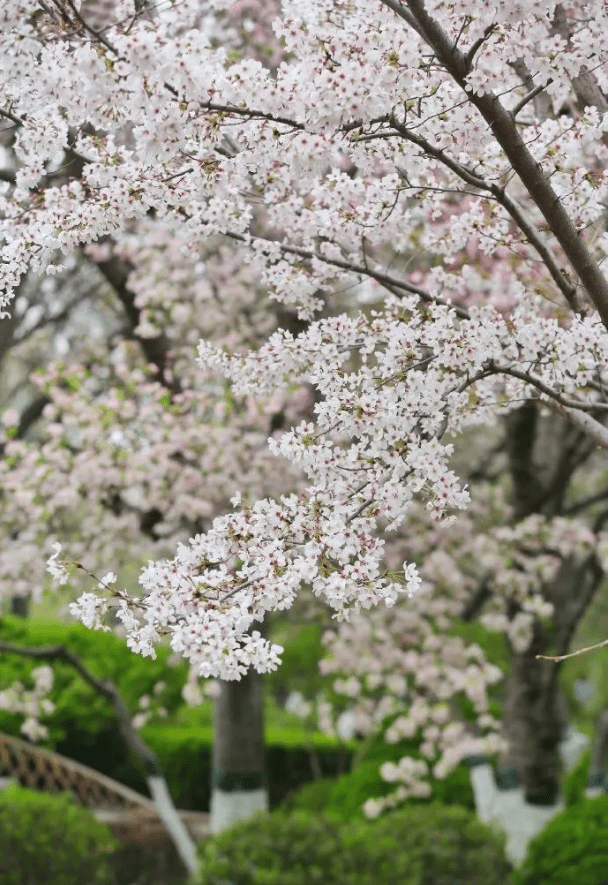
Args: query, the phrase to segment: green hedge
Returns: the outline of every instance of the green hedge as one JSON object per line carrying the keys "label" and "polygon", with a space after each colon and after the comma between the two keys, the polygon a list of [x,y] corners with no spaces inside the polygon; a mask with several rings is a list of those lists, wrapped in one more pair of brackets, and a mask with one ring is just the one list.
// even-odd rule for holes
{"label": "green hedge", "polygon": [[[324,776],[336,776],[348,768],[353,750],[319,733],[308,735],[304,732],[277,727],[270,724],[265,728],[266,754],[270,805],[275,807],[301,786],[314,778],[317,766]],[[144,739],[158,755],[175,801],[180,808],[208,810],[210,801],[211,758],[213,734],[210,726],[159,724],[146,725],[141,733]]]}
{"label": "green hedge", "polygon": [[514,875],[513,885],[592,885],[607,885],[607,850],[608,802],[606,794],[592,799],[583,799],[577,802],[555,817],[537,837],[530,843],[524,863]]}
{"label": "green hedge", "polygon": [[[170,713],[168,720],[153,720],[144,727],[142,735],[159,757],[175,801],[182,807],[205,810],[209,808],[213,705],[210,701],[194,709],[186,708],[180,695],[186,676],[186,663],[172,668],[168,663],[169,651],[161,648],[155,661],[133,654],[121,640],[109,633],[92,631],[79,624],[49,623],[7,616],[0,619],[0,638],[11,643],[31,646],[62,644],[74,651],[96,675],[110,679],[117,684],[130,710],[137,712],[139,697],[151,693],[157,681],[168,684],[160,700]],[[147,792],[145,778],[138,762],[130,756],[119,733],[112,708],[106,700],[93,692],[69,665],[59,662],[53,664],[54,686],[51,696],[56,705],[55,712],[43,720],[49,729],[49,738],[43,744],[70,758],[87,765],[143,793]],[[320,772],[324,775],[334,776],[348,770],[353,750],[319,733],[309,733],[298,718],[268,702],[266,706],[266,731],[270,800],[273,807]],[[3,653],[0,657],[3,687],[17,680],[27,683],[32,669],[42,662]],[[20,736],[21,717],[0,711],[0,731]]]}
{"label": "green hedge", "polygon": [[[313,811],[322,811],[331,817],[346,821],[363,817],[362,806],[367,799],[385,796],[395,791],[397,785],[384,781],[380,773],[382,763],[388,761],[397,762],[406,755],[421,759],[417,741],[402,741],[396,744],[388,744],[380,733],[361,745],[354,758],[354,766],[351,772],[330,780],[324,780],[303,786],[299,792],[290,798],[289,804],[291,808]],[[443,780],[430,779],[431,792],[429,798],[410,800],[417,803],[441,802],[446,805],[456,805],[475,811],[474,796],[467,766],[463,763]]]}
{"label": "green hedge", "polygon": [[[389,783],[383,780],[380,773],[380,763],[376,761],[366,761],[358,766],[350,773],[331,779],[325,778],[304,786],[290,799],[289,804],[291,808],[313,811],[322,811],[331,817],[346,821],[363,817],[362,806],[367,799],[385,796],[394,791],[397,785]],[[462,764],[444,780],[430,780],[432,790],[429,798],[409,800],[418,804],[425,804],[435,800],[447,805],[455,805],[474,810],[475,806],[468,769]]]}
{"label": "green hedge", "polygon": [[271,815],[258,815],[203,843],[200,848],[201,871],[195,885],[306,885],[508,885],[510,868],[505,858],[503,837],[478,822],[474,815],[464,809],[450,808],[432,804],[426,807],[409,808],[394,812],[375,822],[343,823],[314,814],[277,812]]}
{"label": "green hedge", "polygon": [[569,807],[584,798],[586,788],[588,783],[591,757],[591,753],[589,749],[583,752],[573,769],[564,777],[562,789],[564,796],[566,806]]}
{"label": "green hedge", "polygon": [[88,810],[78,806],[71,794],[53,795],[34,792],[17,786],[11,786],[0,793],[0,885],[92,885],[114,885],[116,880],[108,857],[119,847],[106,825],[98,822]]}

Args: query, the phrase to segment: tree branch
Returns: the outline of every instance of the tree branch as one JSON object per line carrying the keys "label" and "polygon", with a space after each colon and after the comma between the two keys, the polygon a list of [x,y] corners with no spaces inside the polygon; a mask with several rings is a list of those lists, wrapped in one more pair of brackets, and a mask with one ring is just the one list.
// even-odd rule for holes
{"label": "tree branch", "polygon": [[[416,29],[434,52],[438,60],[467,95],[471,104],[475,106],[490,128],[513,168],[542,214],[607,328],[608,321],[607,282],[542,169],[536,162],[522,139],[511,113],[505,109],[494,92],[486,92],[481,96],[473,93],[468,87],[466,79],[471,69],[466,56],[456,48],[439,23],[428,14],[421,0],[404,0],[409,14],[416,24]],[[381,0],[409,23],[409,19],[403,14],[405,7],[390,0]]]}
{"label": "tree branch", "polygon": [[531,385],[547,396],[543,401],[546,405],[559,411],[567,417],[570,422],[595,441],[601,448],[609,448],[608,428],[581,409],[605,408],[603,403],[584,403],[566,398],[552,388],[543,381],[528,373],[510,366],[503,366],[491,360],[478,372],[472,376],[468,376],[457,389],[463,391],[476,382],[492,375],[501,374],[513,376]]}
{"label": "tree branch", "polygon": [[590,646],[582,648],[568,654],[554,656],[536,655],[536,659],[541,660],[546,660],[556,662],[560,662],[603,647],[607,647],[609,644],[609,639],[608,639]]}
{"label": "tree branch", "polygon": [[[154,378],[173,393],[178,392],[180,388],[179,380],[175,378],[170,378],[168,354],[170,347],[169,342],[164,333],[152,338],[137,335],[135,331],[140,322],[141,312],[135,302],[135,294],[127,287],[127,281],[132,268],[130,264],[114,254],[110,258],[103,260],[88,259],[98,267],[102,275],[110,285],[116,294],[123,307],[134,338],[138,341],[147,360],[158,368]],[[105,237],[99,240],[99,244],[112,244],[111,237]]]}
{"label": "tree branch", "polygon": [[226,230],[224,235],[239,242],[250,243],[255,239],[272,243],[280,248],[283,253],[296,255],[306,259],[314,259],[334,267],[374,279],[387,289],[393,293],[406,292],[417,296],[426,303],[433,303],[451,307],[457,316],[463,319],[470,319],[469,312],[463,308],[450,304],[445,300],[407,282],[378,271],[372,269],[368,266],[356,264],[338,259],[329,258],[318,252],[281,243],[267,238],[247,236]]}
{"label": "tree branch", "polygon": [[414,133],[392,116],[390,122],[403,138],[417,145],[427,154],[435,158],[471,186],[490,193],[499,204],[505,209],[524,235],[526,239],[539,255],[557,286],[574,312],[581,313],[581,307],[578,303],[576,288],[568,279],[563,270],[557,263],[536,229],[528,220],[520,208],[502,188],[478,176],[450,157],[441,149],[437,148],[424,138]]}
{"label": "tree branch", "polygon": [[511,116],[515,119],[519,113],[528,103],[534,99],[553,82],[552,77],[544,84],[540,84],[532,89],[517,103],[515,107],[511,109]]}
{"label": "tree branch", "polygon": [[159,776],[162,772],[158,758],[133,728],[131,716],[117,687],[111,681],[101,679],[94,675],[72,651],[61,645],[33,647],[16,645],[0,640],[0,652],[17,655],[22,657],[47,660],[59,660],[64,661],[74,668],[85,682],[97,693],[105,697],[113,706],[117,719],[120,732],[126,744],[143,764],[147,773]]}
{"label": "tree branch", "polygon": [[569,516],[574,515],[595,504],[605,502],[607,499],[607,493],[605,488],[603,491],[592,494],[578,501],[567,507],[562,509],[561,516]]}
{"label": "tree branch", "polygon": [[119,690],[112,681],[98,678],[85,665],[78,656],[62,645],[33,647],[16,645],[0,640],[0,652],[12,654],[27,658],[64,661],[74,668],[85,682],[97,693],[102,695],[112,704],[118,723],[119,731],[126,744],[143,764],[147,774],[148,783],[159,815],[166,827],[187,870],[192,874],[197,871],[196,849],[171,800],[158,758],[133,727],[131,716]]}
{"label": "tree branch", "polygon": [[[583,402],[565,397],[556,391],[542,380],[527,372],[510,366],[503,366],[491,361],[487,367],[490,373],[498,373],[511,376],[524,381],[532,385],[562,406],[574,410],[589,410],[606,409],[607,403]],[[599,424],[600,428],[604,426]]]}
{"label": "tree branch", "polygon": [[605,449],[609,448],[609,440],[607,427],[598,422],[590,415],[576,408],[569,407],[562,404],[561,400],[554,397],[550,397],[545,401],[548,406],[562,413],[575,426],[594,441],[598,446]]}

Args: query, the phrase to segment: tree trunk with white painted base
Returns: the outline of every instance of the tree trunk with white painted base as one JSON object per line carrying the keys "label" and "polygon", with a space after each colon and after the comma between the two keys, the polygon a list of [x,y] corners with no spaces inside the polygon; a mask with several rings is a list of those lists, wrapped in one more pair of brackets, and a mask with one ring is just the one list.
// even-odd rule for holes
{"label": "tree trunk with white painted base", "polygon": [[216,700],[214,720],[214,743],[212,761],[211,831],[216,833],[227,828],[240,819],[245,819],[261,809],[268,810],[268,793],[266,775],[263,710],[263,690],[262,675],[250,670],[240,681],[220,682],[220,693]]}

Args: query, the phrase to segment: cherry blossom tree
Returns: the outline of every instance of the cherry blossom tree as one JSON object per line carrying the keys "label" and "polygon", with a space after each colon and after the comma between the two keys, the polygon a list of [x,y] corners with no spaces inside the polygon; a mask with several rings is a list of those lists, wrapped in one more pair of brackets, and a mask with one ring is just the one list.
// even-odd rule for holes
{"label": "cherry blossom tree", "polygon": [[[14,175],[6,175],[0,201],[2,302],[6,311],[26,273],[58,281],[83,255],[117,294],[146,365],[142,367],[121,338],[108,365],[48,366],[39,378],[50,434],[43,465],[14,432],[4,445],[20,487],[8,485],[23,541],[30,530],[28,560],[41,539],[49,499],[69,518],[86,496],[100,503],[65,558],[76,561],[97,534],[96,558],[114,568],[122,542],[144,528],[153,543],[136,592],[127,592],[112,571],[84,593],[72,609],[88,626],[100,626],[110,609],[123,625],[133,650],[150,655],[164,639],[202,675],[230,680],[277,667],[281,651],[256,628],[269,612],[288,609],[306,589],[327,603],[341,622],[358,615],[333,644],[336,656],[351,631],[398,630],[406,619],[418,648],[397,669],[431,676],[434,703],[441,701],[447,667],[472,666],[471,683],[454,677],[450,692],[464,691],[485,718],[485,689],[496,676],[480,656],[455,642],[444,647],[436,634],[461,604],[475,617],[485,603],[525,664],[540,647],[533,639],[551,604],[567,606],[566,590],[551,603],[543,591],[557,563],[586,564],[587,600],[598,584],[595,526],[565,524],[561,510],[534,496],[525,431],[538,420],[574,440],[568,475],[597,447],[605,447],[607,289],[604,276],[604,4],[482,4],[475,11],[461,2],[289,0],[251,21],[246,4],[189,0],[159,6],[11,0],[2,9],[0,84]],[[464,573],[460,557],[475,557],[475,506],[456,466],[460,441],[504,421],[511,429],[516,521],[487,541],[487,566]],[[466,576],[450,604],[430,608],[429,588],[441,584],[434,544],[450,547],[461,530],[455,578]],[[444,770],[463,753],[463,740],[438,723],[427,739]],[[217,514],[228,487],[243,488],[231,511]],[[256,410],[243,404],[262,398],[265,417],[248,441]],[[62,580],[66,570],[54,553],[50,569]],[[235,306],[232,281],[242,273],[244,282]],[[243,33],[253,35],[254,51],[242,52]],[[302,389],[301,410],[283,405]],[[114,438],[99,438],[99,415]],[[495,723],[481,717],[481,730],[495,734]],[[512,566],[496,566],[515,547]],[[187,358],[199,337],[197,364]],[[281,321],[291,312],[301,325]]]}
{"label": "cherry blossom tree", "polygon": [[[50,542],[49,531],[71,539],[70,549],[90,575],[111,557],[117,565],[137,566],[148,557],[168,554],[180,533],[199,530],[204,520],[229,505],[229,490],[243,482],[254,495],[270,488],[278,494],[296,481],[294,473],[272,471],[265,438],[284,421],[296,420],[311,398],[307,391],[298,391],[286,401],[239,402],[214,379],[192,371],[193,325],[197,312],[204,311],[209,330],[233,341],[259,334],[273,321],[248,273],[241,272],[237,255],[220,250],[207,262],[205,279],[201,274],[202,262],[183,260],[162,229],[152,232],[141,231],[136,252],[127,263],[127,249],[119,257],[106,247],[102,266],[112,284],[110,293],[128,315],[140,278],[146,281],[148,301],[125,330],[110,322],[110,341],[78,343],[78,317],[74,317],[76,354],[40,369],[33,374],[34,402],[43,397],[42,417],[32,438],[24,438],[24,423],[15,411],[5,413],[7,459],[3,466],[2,519],[11,538],[3,558],[2,580],[7,592],[39,595],[44,585],[44,560],[31,561],[31,547]],[[238,800],[241,813],[255,801],[261,808],[269,805],[264,778],[262,703],[243,705],[249,693],[261,700],[260,677],[254,671],[244,683],[223,683],[217,703],[218,720],[214,742],[215,799],[227,792],[228,798],[211,816],[221,824]],[[175,321],[164,325],[162,341],[156,334],[151,305],[162,306],[164,270],[170,263],[173,279],[180,279],[181,293],[174,305]],[[232,302],[230,321],[215,308],[214,291],[219,285]],[[246,771],[248,789],[238,794],[220,787],[238,783],[241,772]],[[41,734],[42,726],[31,714],[22,726],[32,735]],[[164,359],[152,367],[145,360],[154,347]],[[137,337],[144,323],[155,333],[153,338]],[[230,728],[236,708],[240,713],[240,729]],[[151,281],[161,272],[155,298]],[[15,520],[14,501],[19,500],[19,518]],[[124,334],[135,334],[135,341],[124,340]],[[256,769],[257,786],[249,790]],[[244,752],[243,733],[250,758]],[[189,682],[187,698],[195,686]]]}

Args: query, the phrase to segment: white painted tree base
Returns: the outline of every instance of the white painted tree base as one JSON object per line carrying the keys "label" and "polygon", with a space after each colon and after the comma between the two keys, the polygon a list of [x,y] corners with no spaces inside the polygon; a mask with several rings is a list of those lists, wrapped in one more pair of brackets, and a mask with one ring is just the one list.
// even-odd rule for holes
{"label": "white painted tree base", "polygon": [[240,820],[248,818],[260,810],[268,811],[269,806],[268,797],[268,791],[264,789],[248,790],[225,791],[218,789],[213,789],[211,799],[210,829],[211,833],[218,833]]}
{"label": "white painted tree base", "polygon": [[478,818],[485,823],[498,825],[506,834],[506,855],[514,866],[520,865],[525,858],[529,842],[565,807],[562,801],[550,806],[531,805],[525,801],[524,789],[520,787],[507,790],[499,790],[496,785],[492,768],[488,763],[474,766],[470,771],[470,778],[474,794]]}
{"label": "white painted tree base", "polygon": [[[529,842],[566,806],[562,800],[551,806],[530,805],[525,800],[523,787],[518,787],[507,790],[498,790],[491,765],[485,763],[476,765],[470,769],[470,779],[474,794],[477,815],[482,822],[499,825],[506,834],[506,853],[510,861],[516,866],[520,865],[525,858]],[[573,726],[569,726],[559,748],[565,769],[571,772],[589,743],[587,737],[581,733]],[[592,787],[586,790],[586,796],[591,798],[604,792],[601,788]]]}

